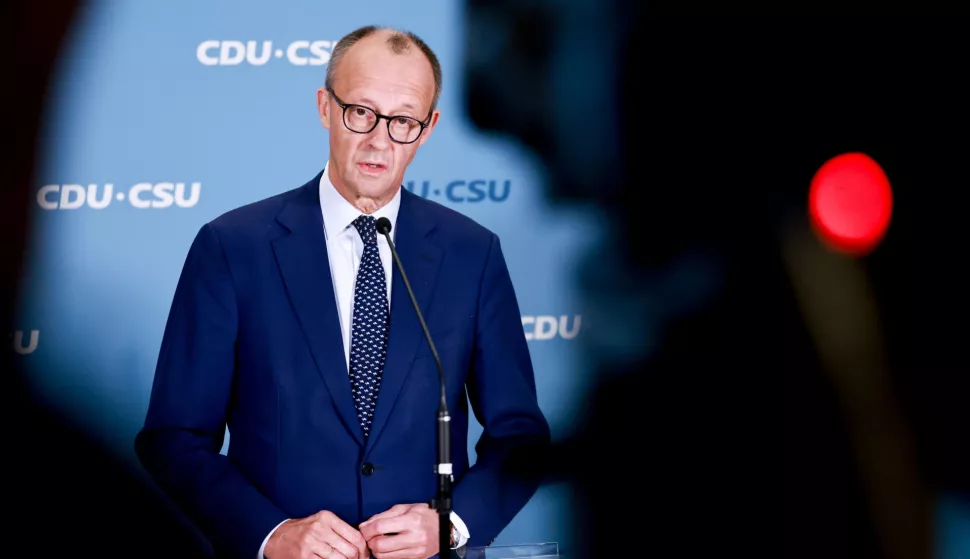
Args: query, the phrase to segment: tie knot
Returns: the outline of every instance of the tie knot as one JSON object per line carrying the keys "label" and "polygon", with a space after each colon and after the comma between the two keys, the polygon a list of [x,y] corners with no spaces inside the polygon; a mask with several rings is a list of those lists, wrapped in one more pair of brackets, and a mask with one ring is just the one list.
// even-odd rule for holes
{"label": "tie knot", "polygon": [[352,222],[352,224],[357,230],[365,244],[377,244],[376,224],[376,220],[374,217],[366,215],[361,215]]}

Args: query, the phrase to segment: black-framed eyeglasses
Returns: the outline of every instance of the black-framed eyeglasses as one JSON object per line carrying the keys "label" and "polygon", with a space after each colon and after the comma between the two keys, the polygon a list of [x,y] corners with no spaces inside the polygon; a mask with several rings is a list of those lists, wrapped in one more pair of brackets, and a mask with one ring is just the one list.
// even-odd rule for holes
{"label": "black-framed eyeglasses", "polygon": [[[343,109],[343,122],[346,127],[353,132],[361,134],[367,134],[374,130],[381,119],[386,119],[389,136],[391,140],[401,144],[411,144],[419,138],[428,124],[412,117],[404,116],[389,116],[378,113],[372,108],[361,105],[344,103],[339,99],[331,88],[326,88],[336,103]],[[426,120],[430,121],[430,114]]]}

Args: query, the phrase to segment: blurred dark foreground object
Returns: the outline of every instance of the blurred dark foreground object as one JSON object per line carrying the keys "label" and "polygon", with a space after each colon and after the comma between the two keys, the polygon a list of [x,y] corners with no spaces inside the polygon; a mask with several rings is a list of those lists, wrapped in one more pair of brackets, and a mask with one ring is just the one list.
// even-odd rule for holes
{"label": "blurred dark foreground object", "polygon": [[[932,555],[932,502],[941,492],[970,494],[970,446],[965,445],[967,364],[949,317],[968,317],[958,249],[962,209],[940,202],[962,178],[962,146],[948,130],[963,130],[968,122],[957,24],[895,21],[647,19],[644,2],[467,1],[465,100],[472,119],[482,130],[511,136],[540,157],[552,203],[594,205],[606,216],[607,236],[587,256],[578,279],[585,302],[583,344],[595,366],[596,389],[578,433],[560,448],[556,461],[577,492],[575,557],[743,555],[747,557],[928,558]],[[844,284],[818,283],[839,274],[802,274],[805,257],[785,236],[794,229],[808,233],[804,211],[811,176],[830,156],[859,150],[875,158],[889,174],[896,197],[895,218],[881,247],[847,276],[865,285],[875,302],[834,308],[834,320],[876,321],[882,328],[881,347],[844,352],[815,316],[843,295]],[[865,384],[850,378],[857,367],[832,365],[847,355],[876,355],[885,360],[865,364]]]}
{"label": "blurred dark foreground object", "polygon": [[[27,557],[93,554],[100,557],[206,557],[209,551],[166,502],[131,469],[91,435],[72,425],[71,418],[57,413],[27,388],[23,359],[7,346],[3,352],[3,423],[7,428],[4,440],[7,486],[3,503],[7,517],[13,519],[6,532],[8,547]],[[0,190],[3,278],[3,317],[8,333],[14,330],[15,303],[27,234],[30,224],[29,197],[43,144],[39,135],[58,58],[64,55],[67,36],[77,17],[83,16],[82,3],[69,0],[6,1],[0,11],[8,55],[13,57],[13,75],[2,89],[3,131],[8,137],[2,154],[7,178]]]}

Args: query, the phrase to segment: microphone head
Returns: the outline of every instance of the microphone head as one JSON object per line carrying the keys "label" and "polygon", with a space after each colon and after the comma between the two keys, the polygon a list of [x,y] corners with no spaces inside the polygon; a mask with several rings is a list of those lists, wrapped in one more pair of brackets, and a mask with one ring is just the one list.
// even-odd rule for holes
{"label": "microphone head", "polygon": [[392,228],[391,221],[385,217],[381,217],[376,220],[376,229],[378,233],[385,235],[389,234]]}

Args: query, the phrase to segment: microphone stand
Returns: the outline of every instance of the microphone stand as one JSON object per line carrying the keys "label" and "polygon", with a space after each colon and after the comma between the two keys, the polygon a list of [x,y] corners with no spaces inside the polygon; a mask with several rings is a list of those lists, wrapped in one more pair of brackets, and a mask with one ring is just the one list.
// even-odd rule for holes
{"label": "microphone stand", "polygon": [[393,258],[410,298],[437,368],[441,393],[439,407],[437,414],[437,436],[438,436],[436,473],[438,477],[438,485],[436,497],[430,501],[430,506],[438,511],[439,523],[439,558],[444,559],[450,556],[451,544],[451,494],[453,478],[450,443],[450,423],[451,419],[447,404],[447,394],[443,366],[420,308],[390,235],[391,225],[387,218],[379,218],[376,225],[377,231],[386,237]]}

